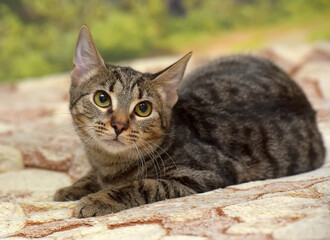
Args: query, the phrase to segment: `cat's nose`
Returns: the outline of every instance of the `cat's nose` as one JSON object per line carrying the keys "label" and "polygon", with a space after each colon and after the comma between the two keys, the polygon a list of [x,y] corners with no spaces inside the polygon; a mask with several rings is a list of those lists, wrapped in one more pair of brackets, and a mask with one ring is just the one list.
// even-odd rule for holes
{"label": "cat's nose", "polygon": [[112,121],[111,125],[114,129],[117,136],[123,131],[127,129],[128,125],[127,123],[118,121]]}

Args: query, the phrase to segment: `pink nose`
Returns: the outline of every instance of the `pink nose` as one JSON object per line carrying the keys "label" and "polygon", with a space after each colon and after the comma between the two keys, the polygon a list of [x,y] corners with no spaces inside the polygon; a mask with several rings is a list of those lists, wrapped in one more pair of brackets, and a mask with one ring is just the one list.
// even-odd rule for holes
{"label": "pink nose", "polygon": [[123,131],[127,129],[128,125],[127,127],[127,123],[117,121],[113,121],[111,124],[111,125],[114,129],[116,134],[117,134],[117,136]]}

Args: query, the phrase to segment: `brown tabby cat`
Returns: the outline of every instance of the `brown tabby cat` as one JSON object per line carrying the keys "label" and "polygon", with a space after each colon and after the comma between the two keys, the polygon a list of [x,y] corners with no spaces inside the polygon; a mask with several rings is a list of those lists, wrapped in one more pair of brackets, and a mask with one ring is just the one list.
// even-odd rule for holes
{"label": "brown tabby cat", "polygon": [[87,27],[83,26],[80,32],[75,52],[72,76],[70,107],[75,128],[84,145],[91,167],[90,172],[71,186],[58,190],[54,197],[54,201],[68,201],[81,199],[76,206],[76,217],[99,216],[166,199],[186,196],[249,181],[280,177],[305,172],[321,166],[324,160],[325,152],[320,134],[317,127],[315,113],[303,92],[284,72],[267,60],[249,56],[234,56],[221,59],[196,70],[187,77],[178,91],[187,63],[191,56],[191,52],[169,67],[156,74],[142,73],[129,68],[105,64],[97,50]]}

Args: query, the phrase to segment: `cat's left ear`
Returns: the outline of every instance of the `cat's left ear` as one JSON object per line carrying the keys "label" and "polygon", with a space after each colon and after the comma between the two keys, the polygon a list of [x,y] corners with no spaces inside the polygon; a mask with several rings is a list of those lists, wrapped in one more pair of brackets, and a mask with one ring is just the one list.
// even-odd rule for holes
{"label": "cat's left ear", "polygon": [[183,78],[184,73],[188,62],[192,56],[192,52],[190,52],[173,64],[160,72],[156,74],[156,78],[152,82],[156,84],[156,86],[165,99],[164,99],[168,107],[171,108],[174,106],[178,99],[178,89]]}

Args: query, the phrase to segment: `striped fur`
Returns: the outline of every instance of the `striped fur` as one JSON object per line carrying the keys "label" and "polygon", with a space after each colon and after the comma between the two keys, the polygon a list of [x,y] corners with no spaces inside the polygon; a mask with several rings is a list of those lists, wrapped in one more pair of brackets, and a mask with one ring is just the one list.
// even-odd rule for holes
{"label": "striped fur", "polygon": [[[301,173],[317,168],[323,164],[325,153],[321,136],[317,127],[315,113],[303,92],[285,73],[269,61],[250,56],[240,55],[221,59],[210,63],[196,70],[186,77],[179,90],[178,99],[173,108],[169,108],[165,93],[169,83],[157,80],[167,72],[167,76],[172,76],[180,64],[187,64],[179,61],[164,71],[157,74],[141,73],[130,68],[107,65],[90,78],[79,85],[72,84],[70,107],[77,132],[85,146],[86,153],[92,168],[88,174],[69,187],[58,190],[53,199],[60,201],[79,200],[75,213],[79,217],[99,216],[166,199],[182,197],[249,181],[280,177]],[[113,99],[113,108],[99,109],[92,101],[93,93],[98,90],[106,90]],[[153,112],[151,116],[144,119],[135,116],[131,106],[147,98],[153,105]],[[114,133],[111,122],[118,118],[128,122],[128,128],[118,136],[120,143],[107,142],[103,139],[111,139]]]}

